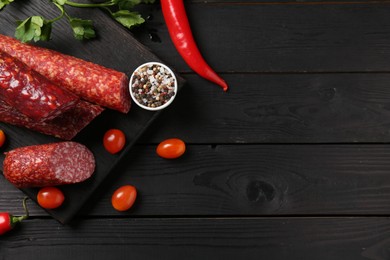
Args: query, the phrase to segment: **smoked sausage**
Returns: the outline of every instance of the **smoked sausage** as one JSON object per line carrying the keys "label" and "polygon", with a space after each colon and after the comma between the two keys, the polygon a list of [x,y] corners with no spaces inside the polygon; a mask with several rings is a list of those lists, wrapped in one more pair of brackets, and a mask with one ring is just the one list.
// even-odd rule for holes
{"label": "smoked sausage", "polygon": [[125,113],[129,112],[130,106],[130,95],[128,87],[128,77],[122,72],[117,71],[71,56],[60,53],[52,50],[29,44],[23,43],[11,37],[0,35],[0,50],[5,52],[21,61],[56,84],[65,88],[71,92],[88,101],[112,109]]}
{"label": "smoked sausage", "polygon": [[18,148],[7,152],[3,164],[3,171],[4,177],[18,188],[54,186],[81,182],[91,177],[95,169],[95,160],[91,151],[85,146],[76,142],[59,142],[46,144],[29,146]]}

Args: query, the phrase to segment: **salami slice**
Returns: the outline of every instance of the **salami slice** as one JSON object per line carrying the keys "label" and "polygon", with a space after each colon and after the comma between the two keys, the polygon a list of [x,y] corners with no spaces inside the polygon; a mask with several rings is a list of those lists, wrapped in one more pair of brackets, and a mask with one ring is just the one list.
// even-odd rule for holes
{"label": "salami slice", "polygon": [[55,85],[43,76],[27,67],[24,63],[3,52],[0,51],[0,98],[18,110],[23,114],[37,121],[41,121],[54,118],[63,112],[72,107],[78,102],[79,98],[74,94]]}
{"label": "salami slice", "polygon": [[51,135],[64,140],[71,140],[96,117],[105,109],[101,107],[82,100],[79,101],[76,106],[68,110],[54,119],[43,122],[37,122],[25,116],[5,102],[0,100],[0,121],[14,125],[27,128],[44,134]]}
{"label": "salami slice", "polygon": [[36,71],[55,83],[65,88],[86,100],[99,105],[125,113],[129,112],[130,106],[130,96],[128,88],[128,77],[123,73],[83,60],[51,50],[28,44],[23,43],[10,37],[0,35],[0,50],[1,50],[20,60]]}
{"label": "salami slice", "polygon": [[85,146],[79,143],[73,142],[60,142],[47,144],[21,147],[7,152],[3,164],[3,172],[6,179],[19,188],[53,186],[67,184],[71,184],[81,182],[91,177],[95,169],[95,160],[91,151]]}

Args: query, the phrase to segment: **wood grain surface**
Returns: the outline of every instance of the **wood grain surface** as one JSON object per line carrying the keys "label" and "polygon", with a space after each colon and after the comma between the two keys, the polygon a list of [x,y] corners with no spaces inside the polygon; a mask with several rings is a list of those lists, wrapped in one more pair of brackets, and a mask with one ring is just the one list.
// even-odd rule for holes
{"label": "wood grain surface", "polygon": [[323,260],[332,259],[336,260],[355,259],[388,259],[389,235],[389,219],[383,218],[361,218],[357,217],[345,218],[330,217],[332,218],[215,218],[178,219],[166,218],[124,219],[93,219],[83,220],[72,226],[58,226],[54,220],[40,219],[32,220],[27,224],[16,229],[12,235],[4,236],[0,238],[1,253],[4,259],[31,259],[39,254],[39,259],[46,260],[55,258],[66,259],[85,259],[86,255],[89,259],[172,259],[199,259],[203,258],[224,259],[257,259],[261,258],[274,259],[318,259]]}
{"label": "wood grain surface", "polygon": [[[32,202],[28,202],[32,217],[9,234],[0,238],[0,259],[20,259],[39,254],[40,259],[129,259],[308,259],[354,260],[359,259],[390,259],[389,245],[390,163],[389,99],[390,45],[390,1],[329,1],[311,0],[207,1],[193,0],[185,2],[194,35],[205,58],[229,83],[230,89],[227,93],[193,73],[177,53],[170,39],[158,4],[141,6],[140,10],[148,18],[146,24],[130,31],[119,29],[104,12],[86,13],[71,9],[74,15],[86,16],[97,21],[97,32],[112,34],[112,38],[100,38],[88,43],[78,43],[81,48],[69,49],[68,44],[73,41],[66,23],[62,23],[54,30],[53,42],[61,51],[81,55],[86,50],[100,61],[121,70],[125,68],[116,61],[120,56],[119,47],[134,48],[126,40],[130,32],[142,44],[178,71],[187,81],[186,87],[171,106],[152,124],[110,177],[90,199],[71,224],[63,226]],[[133,184],[138,188],[139,196],[133,209],[123,213],[115,212],[110,205],[111,193],[123,184]],[[178,160],[163,160],[154,153],[159,141],[177,136],[187,142],[187,153]],[[21,201],[24,195],[0,177],[0,210],[22,215]],[[20,2],[13,5],[26,15],[42,12],[43,0],[30,10]],[[0,12],[0,24],[11,28],[16,17],[11,14],[6,20]],[[113,43],[112,56],[102,57],[101,41],[109,46]],[[52,15],[56,10],[46,9]]]}

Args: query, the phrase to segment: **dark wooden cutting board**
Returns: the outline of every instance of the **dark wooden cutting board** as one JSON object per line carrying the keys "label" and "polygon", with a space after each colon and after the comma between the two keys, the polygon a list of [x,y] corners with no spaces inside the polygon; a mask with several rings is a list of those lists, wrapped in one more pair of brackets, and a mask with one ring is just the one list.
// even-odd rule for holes
{"label": "dark wooden cutting board", "polygon": [[[133,104],[129,113],[125,115],[115,111],[106,110],[88,126],[73,139],[84,144],[94,153],[96,161],[96,170],[92,178],[80,184],[61,186],[66,198],[65,202],[60,208],[53,210],[48,210],[49,214],[62,223],[68,223],[102,182],[108,177],[111,171],[119,161],[125,158],[131,163],[131,158],[126,158],[127,153],[135,142],[151,123],[161,112],[153,112],[144,110]],[[158,61],[170,65],[162,61],[145,47],[132,37],[131,33],[113,20],[101,10],[88,9],[84,10],[74,8],[69,10],[72,16],[94,20],[98,38],[88,41],[79,41],[73,38],[72,31],[65,20],[55,24],[53,28],[52,39],[48,42],[39,42],[34,44],[48,48],[124,72],[130,77],[133,70],[143,63],[151,61]],[[40,15],[50,19],[59,15],[57,10],[49,1],[31,0],[29,1],[16,1],[0,12],[0,33],[9,36],[13,36],[16,25],[16,20],[22,20],[32,15]],[[1,148],[1,165],[4,158],[3,153],[15,148],[30,145],[61,141],[55,138],[10,125],[0,123],[0,127],[4,130],[7,136],[7,144]],[[123,151],[115,155],[108,153],[103,146],[102,139],[105,132],[112,128],[117,128],[125,132],[127,142]],[[38,189],[22,189],[35,202]],[[184,84],[184,80],[178,76],[179,88]]]}

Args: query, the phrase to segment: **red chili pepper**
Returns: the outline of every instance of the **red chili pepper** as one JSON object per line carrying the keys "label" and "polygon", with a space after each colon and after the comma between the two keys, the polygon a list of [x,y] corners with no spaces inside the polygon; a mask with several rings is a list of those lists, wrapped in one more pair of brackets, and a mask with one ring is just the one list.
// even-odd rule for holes
{"label": "red chili pepper", "polygon": [[13,229],[15,225],[24,220],[25,219],[27,219],[29,215],[26,204],[27,197],[23,201],[23,207],[25,211],[26,215],[22,216],[14,216],[10,214],[7,212],[1,212],[0,215],[0,235],[2,235],[7,232]]}
{"label": "red chili pepper", "polygon": [[202,77],[213,82],[222,87],[224,91],[227,91],[228,87],[226,82],[220,77],[217,74],[206,62],[202,56],[194,40],[184,6],[183,0],[161,0],[161,6],[164,17],[170,36],[176,48],[182,57],[189,66],[192,69]]}

